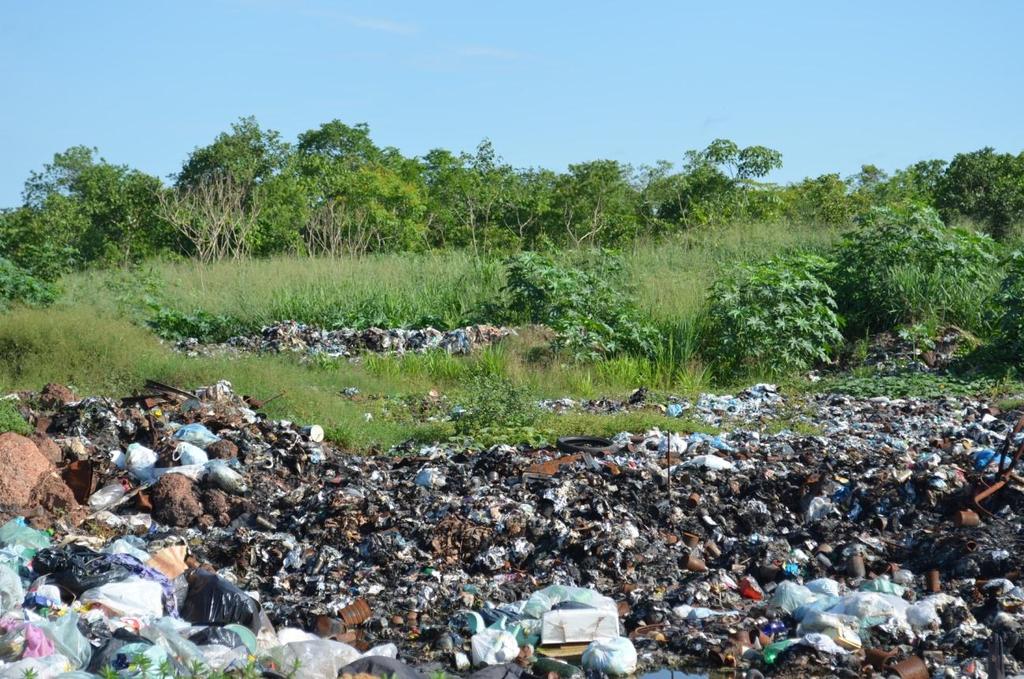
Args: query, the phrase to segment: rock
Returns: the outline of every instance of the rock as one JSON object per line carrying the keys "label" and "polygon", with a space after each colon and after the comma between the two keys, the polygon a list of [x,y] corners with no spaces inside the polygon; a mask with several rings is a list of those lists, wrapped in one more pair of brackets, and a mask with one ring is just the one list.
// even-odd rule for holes
{"label": "rock", "polygon": [[36,432],[29,436],[33,442],[41,453],[52,463],[56,465],[63,463],[64,454],[60,447],[50,437],[45,434]]}
{"label": "rock", "polygon": [[238,447],[232,442],[226,439],[222,439],[207,446],[206,451],[210,459],[228,459],[236,457],[238,453]]}
{"label": "rock", "polygon": [[45,408],[49,410],[55,410],[70,403],[77,401],[75,394],[66,386],[55,383],[49,383],[43,387],[39,395],[40,404]]}
{"label": "rock", "polygon": [[80,524],[89,512],[78,503],[72,491],[55,471],[45,475],[33,490],[28,504],[34,508],[40,508],[57,517],[64,517],[74,525]]}
{"label": "rock", "polygon": [[198,499],[194,482],[182,474],[170,473],[162,476],[156,484],[152,487],[151,496],[154,509],[152,515],[158,521],[169,526],[182,527],[191,526],[203,513],[203,508]]}
{"label": "rock", "polygon": [[206,513],[212,517],[216,525],[221,526],[227,526],[238,512],[233,509],[236,505],[228,495],[220,490],[211,488],[204,491],[202,495],[202,503]]}
{"label": "rock", "polygon": [[27,507],[30,503],[33,489],[54,469],[52,464],[40,451],[32,439],[13,433],[0,434],[0,469],[4,470],[0,477],[0,505],[13,508]]}

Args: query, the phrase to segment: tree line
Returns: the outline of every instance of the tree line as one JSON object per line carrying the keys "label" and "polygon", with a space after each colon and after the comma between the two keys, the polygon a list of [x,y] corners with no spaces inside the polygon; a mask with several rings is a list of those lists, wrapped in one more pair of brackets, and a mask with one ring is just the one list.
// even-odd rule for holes
{"label": "tree line", "polygon": [[687,151],[677,163],[664,162],[638,168],[609,159],[570,164],[565,172],[510,166],[485,139],[472,153],[435,149],[420,157],[407,157],[395,148],[376,145],[366,124],[348,125],[337,119],[302,133],[291,143],[250,117],[241,119],[207,145],[196,148],[169,182],[130,167],[108,163],[92,148],[77,146],[60,153],[25,182],[22,205],[0,211],[0,257],[44,279],[77,267],[123,265],[156,256],[186,256],[208,261],[290,253],[330,256],[450,248],[468,249],[475,253],[592,246],[619,247],[640,238],[655,238],[697,227],[726,222],[792,220],[831,226],[847,225],[863,210],[876,206],[927,206],[937,208],[947,221],[970,220],[999,239],[1024,220],[1024,156],[984,149],[956,155],[951,161],[924,160],[890,175],[869,164],[849,178],[832,173],[781,186],[764,180],[783,164],[780,152],[763,146],[744,146],[719,138],[703,149]]}

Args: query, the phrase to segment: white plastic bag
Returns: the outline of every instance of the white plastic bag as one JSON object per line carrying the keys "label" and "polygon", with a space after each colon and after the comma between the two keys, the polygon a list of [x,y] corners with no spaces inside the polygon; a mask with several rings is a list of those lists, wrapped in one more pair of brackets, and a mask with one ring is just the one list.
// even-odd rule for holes
{"label": "white plastic bag", "polygon": [[488,628],[472,636],[471,641],[472,660],[475,665],[498,665],[514,661],[519,654],[519,646],[514,635],[506,631]]}
{"label": "white plastic bag", "polygon": [[149,483],[155,480],[154,471],[158,460],[158,456],[156,452],[138,443],[132,443],[127,448],[125,460],[126,470],[142,483]]}
{"label": "white plastic bag", "polygon": [[699,455],[684,462],[681,466],[685,468],[693,468],[698,467],[718,471],[735,470],[735,465],[731,462],[712,453],[707,455]]}
{"label": "white plastic bag", "polygon": [[361,654],[354,648],[344,643],[325,639],[318,639],[314,641],[303,641],[287,643],[270,650],[269,655],[276,660],[286,672],[291,672],[292,668],[298,666],[293,676],[297,679],[320,679],[324,677],[337,677],[341,669],[360,658]]}
{"label": "white plastic bag", "polygon": [[98,604],[120,616],[159,617],[163,616],[162,589],[160,583],[140,578],[129,578],[118,582],[112,582],[84,591],[78,600],[82,603],[93,603]]}
{"label": "white plastic bag", "polygon": [[582,656],[582,663],[585,669],[602,673],[613,676],[628,675],[635,673],[637,665],[637,655],[636,650],[629,638],[621,637],[616,638],[595,640],[587,647]]}
{"label": "white plastic bag", "polygon": [[840,585],[837,581],[830,578],[819,578],[805,583],[807,589],[816,594],[821,594],[833,597],[839,597],[840,593]]}
{"label": "white plastic bag", "polygon": [[188,466],[195,465],[204,465],[209,461],[208,454],[202,448],[187,442],[180,442],[176,448],[173,458],[182,465]]}

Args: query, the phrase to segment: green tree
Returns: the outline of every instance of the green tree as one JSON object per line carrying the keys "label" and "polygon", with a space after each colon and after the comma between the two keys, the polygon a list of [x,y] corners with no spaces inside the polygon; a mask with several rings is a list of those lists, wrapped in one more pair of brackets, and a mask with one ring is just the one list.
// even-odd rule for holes
{"label": "green tree", "polygon": [[230,132],[222,132],[209,145],[197,148],[190,154],[176,178],[176,188],[183,193],[194,189],[203,183],[218,183],[218,178],[230,177],[230,185],[241,191],[244,209],[258,214],[255,227],[248,235],[247,250],[258,256],[294,251],[301,248],[301,229],[308,218],[307,201],[304,188],[292,166],[293,147],[283,140],[277,131],[261,128],[255,117],[245,117],[232,124]]}
{"label": "green tree", "polygon": [[163,188],[159,179],[124,165],[114,165],[95,157],[96,149],[79,146],[57,154],[41,171],[32,173],[26,183],[23,196],[32,221],[27,230],[52,238],[53,247],[63,252],[74,251],[76,259],[83,263],[102,262],[124,264],[155,254],[173,243],[172,231],[158,218],[158,197]]}
{"label": "green tree", "polygon": [[426,210],[418,164],[391,148],[380,149],[371,141],[367,125],[348,126],[337,119],[300,135],[296,158],[296,170],[305,187],[310,215],[304,231],[307,245],[312,250],[334,255],[344,251],[354,253],[403,250],[421,248],[425,241],[424,217]]}
{"label": "green tree", "polygon": [[554,233],[573,247],[623,242],[637,235],[639,223],[638,216],[639,194],[631,182],[631,171],[629,167],[613,160],[598,160],[570,165],[567,173],[559,176],[556,182],[552,203]]}
{"label": "green tree", "polygon": [[782,166],[782,157],[779,152],[763,146],[741,147],[731,140],[716,139],[704,149],[687,151],[680,173],[671,173],[671,164],[663,162],[646,172],[642,202],[644,214],[664,228],[687,227],[742,218],[766,219],[775,217],[781,205],[771,187],[759,182],[773,170]]}
{"label": "green tree", "polygon": [[856,204],[849,194],[847,185],[838,174],[827,174],[814,178],[806,178],[802,181],[786,188],[786,213],[792,219],[808,223],[813,223],[829,226],[847,225],[852,221],[856,208]]}
{"label": "green tree", "polygon": [[988,147],[974,152],[957,154],[953,159],[938,184],[936,196],[936,203],[945,220],[950,221],[965,217],[986,224],[993,236],[1003,237],[1013,224],[1024,221],[1024,152],[1016,156],[1008,153],[998,154],[992,148]]}

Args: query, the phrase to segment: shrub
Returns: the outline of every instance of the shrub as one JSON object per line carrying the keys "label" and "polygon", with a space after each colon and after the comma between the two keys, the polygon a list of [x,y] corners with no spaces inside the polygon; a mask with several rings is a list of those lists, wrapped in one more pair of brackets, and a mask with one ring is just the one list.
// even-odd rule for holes
{"label": "shrub", "polygon": [[505,431],[530,427],[536,422],[539,412],[527,389],[517,385],[505,377],[480,370],[471,380],[461,401],[466,412],[456,420],[456,430],[459,434],[472,436],[487,431]]}
{"label": "shrub", "polygon": [[32,275],[6,259],[0,257],[0,308],[11,302],[19,302],[34,306],[45,306],[51,304],[56,298],[56,289],[54,285]]}
{"label": "shrub", "polygon": [[708,313],[708,344],[716,371],[723,376],[735,376],[752,368],[778,374],[805,368],[817,361],[825,361],[842,339],[833,291],[825,281],[831,266],[828,261],[816,255],[800,253],[776,257],[760,264],[740,266],[713,285],[709,296]]}
{"label": "shrub", "polygon": [[27,436],[32,431],[31,427],[21,415],[16,407],[15,402],[9,399],[0,400],[0,434],[12,432]]}
{"label": "shrub", "polygon": [[1006,275],[1002,282],[997,298],[997,303],[1000,310],[999,323],[999,339],[1003,347],[1014,362],[1024,365],[1024,252],[1016,251],[1010,257]]}
{"label": "shrub", "polygon": [[859,226],[845,235],[838,248],[832,279],[841,312],[854,331],[882,330],[926,320],[955,324],[983,333],[989,329],[986,301],[990,299],[999,277],[997,245],[990,237],[965,229],[944,226],[937,213],[929,208],[875,208],[859,218]]}
{"label": "shrub", "polygon": [[556,348],[564,350],[577,360],[592,360],[619,354],[652,355],[656,346],[657,332],[653,324],[643,318],[633,304],[621,279],[622,267],[620,260],[608,253],[603,254],[600,271],[595,271],[593,265],[584,261],[557,261],[551,256],[526,251],[512,257],[507,261],[507,280],[505,288],[505,314],[510,320],[548,325],[557,333]]}
{"label": "shrub", "polygon": [[156,304],[151,305],[153,316],[146,322],[162,339],[179,340],[195,338],[204,343],[225,341],[231,337],[242,334],[254,329],[243,324],[231,316],[217,315],[201,310],[197,310],[190,314],[185,313]]}

